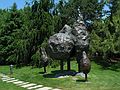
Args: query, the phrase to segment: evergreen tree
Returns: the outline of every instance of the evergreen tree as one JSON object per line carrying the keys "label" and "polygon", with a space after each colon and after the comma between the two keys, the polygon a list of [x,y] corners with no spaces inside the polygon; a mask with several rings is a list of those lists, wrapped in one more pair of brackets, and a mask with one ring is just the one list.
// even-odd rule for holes
{"label": "evergreen tree", "polygon": [[[35,39],[34,37],[33,42],[30,42],[34,44],[31,46],[35,48],[36,49],[32,49],[31,52],[32,53],[31,56],[33,56],[30,58],[34,60],[34,59],[33,57],[37,55],[38,50],[39,52],[39,47],[43,42],[45,39],[45,38],[49,38],[49,36],[53,34],[54,30],[54,26],[53,22],[54,24],[52,13],[50,12],[53,6],[53,4],[52,0],[40,0],[39,2],[37,1],[36,0],[32,6],[32,10],[31,14],[32,12],[32,16],[31,19],[32,17],[31,23],[32,21],[31,25],[32,27],[30,28],[34,29],[34,30],[36,34]],[[33,60],[32,62],[34,62]]]}
{"label": "evergreen tree", "polygon": [[87,24],[94,20],[102,17],[102,9],[104,5],[104,3],[100,2],[99,4],[98,0],[68,0],[68,2],[65,2],[65,0],[60,0],[59,4],[57,6],[58,15],[60,16],[62,20],[62,24],[64,24],[61,26],[65,26],[63,25],[66,24],[72,25],[74,21],[75,22],[78,18],[79,11],[80,9],[80,11],[83,16],[83,18],[86,23]]}
{"label": "evergreen tree", "polygon": [[[120,51],[119,53],[120,49],[120,45],[119,47],[120,41],[119,43],[120,37],[120,25],[119,21],[120,23],[119,18],[120,18],[119,15],[120,11],[119,13],[120,9],[119,4],[120,1],[118,0],[112,1],[114,0],[108,0],[110,1],[105,3],[109,6],[110,10],[111,11],[108,11],[110,14],[111,15],[103,20],[102,18],[100,21],[94,22],[94,25],[93,30],[95,31],[92,31],[91,36],[92,40],[91,38],[91,45],[90,50],[92,50],[92,53],[98,52],[103,54],[100,55],[103,56],[106,60],[117,56],[118,58]],[[96,39],[95,37],[96,35]]]}
{"label": "evergreen tree", "polygon": [[[119,55],[120,53],[120,16],[119,18],[120,12],[120,1],[118,0],[66,0],[59,0],[59,4],[54,4],[54,0],[32,0],[33,2],[31,6],[29,4],[24,7],[24,8],[19,10],[17,9],[17,5],[14,3],[12,7],[9,9],[4,10],[0,9],[0,59],[1,59],[0,63],[7,63],[17,64],[17,66],[30,64],[31,63],[34,65],[39,66],[41,55],[40,51],[40,47],[44,45],[49,37],[60,30],[66,24],[71,25],[71,27],[76,20],[77,20],[78,16],[79,9],[83,16],[84,20],[88,26],[88,30],[91,32],[90,53],[93,54],[97,52],[101,53],[101,56],[103,56],[106,58],[110,58],[114,56],[115,55]],[[103,9],[104,5],[107,5],[110,9],[109,11],[105,10],[104,12]],[[102,18],[104,14],[109,16],[106,18]]]}
{"label": "evergreen tree", "polygon": [[111,12],[110,21],[109,28],[110,32],[114,38],[114,42],[112,43],[114,43],[114,47],[115,51],[112,53],[118,54],[119,57],[120,53],[120,1],[118,0],[111,0],[112,6],[109,8],[111,8]]}
{"label": "evergreen tree", "polygon": [[4,10],[0,9],[0,58],[1,58],[0,62],[1,64],[5,64],[6,63],[6,59],[4,53],[5,53],[4,48],[5,48],[4,44],[7,45],[5,43],[7,42],[4,42],[5,40],[5,38],[3,34],[2,34],[4,31],[4,27],[6,22],[5,22],[7,19],[8,15],[9,15],[7,10]]}
{"label": "evergreen tree", "polygon": [[21,21],[19,17],[20,17],[20,14],[17,10],[17,6],[15,2],[11,8],[8,13],[9,13],[9,15],[5,21],[5,24],[3,26],[3,30],[1,32],[1,37],[2,41],[1,39],[1,45],[3,45],[1,52],[2,52],[4,59],[8,61],[9,62],[14,63],[15,59],[16,61],[15,50],[14,40],[17,36],[16,35],[17,31],[19,31],[22,25]]}

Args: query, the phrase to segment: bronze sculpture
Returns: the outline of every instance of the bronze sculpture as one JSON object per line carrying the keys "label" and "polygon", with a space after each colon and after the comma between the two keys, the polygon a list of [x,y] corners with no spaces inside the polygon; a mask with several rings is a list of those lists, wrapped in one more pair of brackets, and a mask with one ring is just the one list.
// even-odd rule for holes
{"label": "bronze sculpture", "polygon": [[[88,50],[89,46],[89,34],[87,30],[86,26],[83,20],[82,14],[79,14],[78,20],[73,24],[73,28],[72,29],[69,25],[65,25],[60,31],[49,38],[47,46],[43,52],[45,53],[41,53],[44,55],[42,56],[47,56],[41,59],[45,59],[49,57],[53,59],[60,60],[61,62],[60,67],[62,71],[63,69],[63,60],[67,60],[67,69],[69,72],[71,68],[70,67],[70,58],[74,56],[75,56],[78,64],[78,72],[84,71],[82,72],[84,73],[86,77],[85,76],[85,80],[87,80],[87,74],[90,70],[90,61],[87,57],[87,54],[86,54]],[[85,62],[87,62],[87,66],[86,64]],[[85,57],[86,55],[86,59]]]}
{"label": "bronze sculpture", "polygon": [[90,71],[91,67],[91,64],[89,58],[87,56],[86,52],[84,50],[82,53],[82,58],[80,62],[81,66],[80,64],[81,68],[81,70],[85,75],[85,81],[87,81],[87,75]]}

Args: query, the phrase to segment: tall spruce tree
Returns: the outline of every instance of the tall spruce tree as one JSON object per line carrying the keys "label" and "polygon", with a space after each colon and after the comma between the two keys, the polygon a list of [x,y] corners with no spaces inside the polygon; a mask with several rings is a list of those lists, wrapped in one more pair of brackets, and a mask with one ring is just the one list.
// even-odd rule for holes
{"label": "tall spruce tree", "polygon": [[3,30],[1,32],[1,40],[2,38],[1,43],[3,46],[1,51],[3,54],[4,59],[8,61],[6,62],[14,63],[16,59],[15,53],[15,49],[14,40],[17,36],[15,35],[17,35],[16,32],[19,31],[22,25],[21,21],[19,17],[20,17],[20,13],[18,12],[16,3],[14,3],[10,10],[8,12],[9,16],[8,14],[6,21],[5,19],[5,24],[3,26]]}
{"label": "tall spruce tree", "polygon": [[79,9],[82,14],[85,22],[88,22],[86,23],[87,25],[89,21],[90,22],[94,20],[102,17],[102,9],[104,5],[104,3],[102,2],[99,3],[98,0],[68,0],[66,3],[66,0],[60,0],[57,6],[58,15],[60,16],[62,20],[62,24],[64,24],[61,26],[65,26],[63,25],[66,24],[72,25],[74,21],[75,22],[77,20],[78,16]]}
{"label": "tall spruce tree", "polygon": [[115,51],[112,53],[118,54],[119,57],[120,53],[120,1],[118,0],[109,0],[112,2],[109,2],[113,5],[111,7],[111,11],[110,22],[109,29],[112,34],[113,37],[114,35],[114,41],[113,44],[114,42],[114,47]]}
{"label": "tall spruce tree", "polygon": [[[100,55],[103,56],[106,60],[117,56],[118,58],[120,51],[119,53],[120,49],[120,45],[119,47],[120,41],[119,43],[120,37],[120,31],[119,27],[120,29],[119,17],[120,9],[119,5],[120,1],[118,0],[105,0],[108,1],[104,3],[111,9],[108,11],[110,16],[105,18],[106,19],[101,19],[101,20],[94,23],[94,25],[93,29],[97,29],[93,31],[92,30],[91,36],[92,40],[91,38],[91,45],[90,49],[92,50],[92,53],[98,52],[103,54]],[[99,38],[98,40],[96,40],[98,39],[93,37],[95,36]]]}
{"label": "tall spruce tree", "polygon": [[31,19],[32,17],[31,23],[32,21],[31,25],[32,23],[32,30],[33,28],[36,34],[36,36],[32,43],[34,44],[31,46],[35,48],[33,50],[32,48],[31,56],[32,62],[36,61],[35,62],[34,64],[38,64],[36,63],[37,59],[39,62],[40,58],[32,58],[39,55],[38,52],[40,53],[40,46],[43,42],[45,39],[45,38],[49,38],[50,34],[51,36],[54,31],[54,26],[53,22],[54,24],[53,17],[51,12],[51,8],[52,9],[54,5],[53,4],[53,0],[39,0],[39,3],[38,1],[34,1],[33,5],[32,6],[32,10],[31,14],[32,12],[32,16]]}
{"label": "tall spruce tree", "polygon": [[[0,9],[0,55],[1,61],[0,59],[0,64],[5,64],[6,62],[5,54],[4,47],[5,49],[6,42],[3,41],[6,41],[3,33],[4,31],[5,33],[4,29],[6,21],[8,17],[8,15],[9,15],[7,10],[4,10]],[[4,46],[4,44],[5,44],[5,45]]]}

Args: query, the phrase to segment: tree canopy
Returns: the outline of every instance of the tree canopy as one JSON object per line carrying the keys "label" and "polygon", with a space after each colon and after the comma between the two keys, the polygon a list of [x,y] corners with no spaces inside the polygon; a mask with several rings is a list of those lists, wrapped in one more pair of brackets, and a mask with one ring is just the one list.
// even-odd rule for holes
{"label": "tree canopy", "polygon": [[[82,14],[85,22],[90,33],[90,46],[89,51],[90,55],[92,55],[97,52],[100,53],[105,58],[109,59],[117,55],[120,55],[120,16],[119,18],[120,12],[120,1],[118,0],[61,0],[56,4],[55,5],[54,0],[32,0],[32,5],[27,5],[22,9],[17,9],[17,6],[15,2],[12,7],[8,9],[0,9],[0,64],[15,64],[19,67],[23,65],[27,65],[31,64],[37,66],[39,66],[40,58],[41,58],[40,47],[44,46],[44,44],[50,36],[57,32],[66,24],[70,25],[71,26],[77,20],[79,13],[79,9]],[[110,9],[108,11],[103,9],[106,4]],[[106,17],[107,13],[109,15]],[[102,18],[105,17],[107,18]]]}

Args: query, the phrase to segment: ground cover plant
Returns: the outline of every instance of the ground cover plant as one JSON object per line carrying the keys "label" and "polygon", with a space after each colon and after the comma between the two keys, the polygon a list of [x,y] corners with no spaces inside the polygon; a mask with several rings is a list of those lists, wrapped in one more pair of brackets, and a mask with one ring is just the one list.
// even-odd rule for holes
{"label": "ground cover plant", "polygon": [[[64,78],[55,78],[54,76],[59,73],[60,73],[59,68],[59,67],[54,68],[48,67],[47,68],[48,71],[45,75],[43,72],[43,68],[33,68],[32,70],[31,66],[25,67],[23,67],[19,69],[14,68],[14,72],[12,76],[18,79],[35,83],[40,84],[47,86],[58,88],[61,88],[63,90],[114,90],[119,90],[120,88],[120,69],[116,69],[118,70],[116,71],[109,69],[103,69],[103,67],[93,62],[92,63],[92,68],[90,73],[89,74],[88,78],[88,82],[84,82],[84,78],[80,76],[71,76]],[[5,73],[3,74],[9,75],[9,66],[0,66],[0,72]],[[77,65],[75,61],[73,61],[71,62],[72,68],[72,70],[77,71]],[[66,65],[65,66],[66,68]]]}

